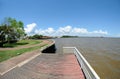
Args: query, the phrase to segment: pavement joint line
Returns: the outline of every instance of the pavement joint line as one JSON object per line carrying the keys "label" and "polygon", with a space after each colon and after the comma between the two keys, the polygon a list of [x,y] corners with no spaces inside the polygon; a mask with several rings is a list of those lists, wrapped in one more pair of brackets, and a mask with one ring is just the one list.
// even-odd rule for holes
{"label": "pavement joint line", "polygon": [[7,70],[1,73],[0,71],[0,74],[1,76],[8,72],[17,67],[20,67],[27,63],[41,54],[42,53],[39,53],[30,58],[18,64]]}
{"label": "pavement joint line", "polygon": [[32,60],[41,54],[42,53],[39,53],[30,58],[18,64],[17,66],[20,67]]}
{"label": "pavement joint line", "polygon": [[17,67],[17,66],[18,65],[14,66],[11,68],[1,73],[0,74],[1,75],[3,75],[8,72]]}

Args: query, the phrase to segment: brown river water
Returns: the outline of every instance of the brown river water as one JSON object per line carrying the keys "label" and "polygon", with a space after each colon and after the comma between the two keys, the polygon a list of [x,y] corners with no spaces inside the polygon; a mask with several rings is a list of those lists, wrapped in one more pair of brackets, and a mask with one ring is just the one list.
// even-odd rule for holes
{"label": "brown river water", "polygon": [[120,79],[120,38],[105,38],[89,37],[83,37],[79,38],[60,38],[54,39],[56,42],[56,46],[57,50],[56,53],[62,52],[62,47],[65,46],[73,46],[77,47],[77,48],[82,54],[90,64],[96,72],[100,77],[102,79]]}

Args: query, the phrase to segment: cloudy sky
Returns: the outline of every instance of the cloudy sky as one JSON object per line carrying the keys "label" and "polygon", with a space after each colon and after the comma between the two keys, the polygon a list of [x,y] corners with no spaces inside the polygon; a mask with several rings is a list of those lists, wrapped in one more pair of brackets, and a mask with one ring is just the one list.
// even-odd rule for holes
{"label": "cloudy sky", "polygon": [[29,35],[38,34],[54,36],[69,35],[88,36],[105,36],[120,37],[120,0],[0,0],[0,23],[6,17],[11,17],[24,22],[24,28],[27,34]]}

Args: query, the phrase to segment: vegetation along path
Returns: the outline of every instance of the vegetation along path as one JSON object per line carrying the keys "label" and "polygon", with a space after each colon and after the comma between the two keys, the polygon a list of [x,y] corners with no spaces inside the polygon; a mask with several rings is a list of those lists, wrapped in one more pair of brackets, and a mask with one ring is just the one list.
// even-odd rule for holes
{"label": "vegetation along path", "polygon": [[[30,41],[29,43],[28,41],[29,44],[25,45],[19,46],[16,47],[16,46],[13,48],[0,48],[0,62],[4,61],[13,57],[20,55],[24,53],[33,51],[34,50],[40,49],[40,48],[49,44],[53,42],[49,40],[42,40],[42,42],[37,43],[39,44],[31,43],[33,44],[30,43],[32,41]],[[37,41],[35,40],[31,40],[34,41]],[[39,39],[39,41],[40,41],[40,40]]]}
{"label": "vegetation along path", "polygon": [[[12,48],[0,48],[0,51],[9,50],[15,50],[24,48],[28,48],[41,45],[44,44],[49,44],[53,41],[43,40],[39,40],[38,44],[34,44],[28,45],[30,44],[19,46]],[[34,40],[33,39],[33,41],[34,41]]]}

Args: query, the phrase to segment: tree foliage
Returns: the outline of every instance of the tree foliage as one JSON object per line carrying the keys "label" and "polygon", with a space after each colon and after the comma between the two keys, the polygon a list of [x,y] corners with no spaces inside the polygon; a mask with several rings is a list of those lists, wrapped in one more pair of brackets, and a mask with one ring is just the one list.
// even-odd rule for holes
{"label": "tree foliage", "polygon": [[77,38],[79,36],[74,36],[64,35],[60,38]]}
{"label": "tree foliage", "polygon": [[10,18],[5,18],[4,22],[0,25],[0,43],[1,45],[0,46],[3,46],[4,43],[9,42],[7,43],[15,42],[20,39],[25,35],[24,26],[23,22],[22,21],[18,21],[15,19],[8,17]]}
{"label": "tree foliage", "polygon": [[40,39],[44,36],[42,35],[34,34],[36,35],[30,36],[29,35],[29,39]]}

